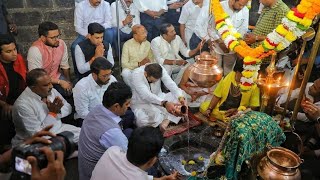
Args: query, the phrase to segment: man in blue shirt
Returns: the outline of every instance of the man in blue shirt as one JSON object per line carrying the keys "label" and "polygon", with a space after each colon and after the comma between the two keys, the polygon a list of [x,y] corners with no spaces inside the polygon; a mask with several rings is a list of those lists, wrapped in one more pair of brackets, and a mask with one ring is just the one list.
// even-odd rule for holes
{"label": "man in blue shirt", "polygon": [[128,130],[129,131],[133,131],[130,129],[126,129],[124,132],[119,124],[121,120],[120,116],[124,115],[130,105],[132,94],[130,87],[123,83],[119,82],[113,82],[108,88],[104,94],[103,99],[102,105],[97,105],[87,116],[84,120],[80,134],[79,147],[78,151],[79,151],[78,157],[79,161],[78,165],[79,169],[79,174],[80,180],[89,180],[92,172],[97,162],[103,154],[109,147],[113,146],[117,146],[121,148],[126,151],[127,150],[128,140],[125,134],[129,134]]}

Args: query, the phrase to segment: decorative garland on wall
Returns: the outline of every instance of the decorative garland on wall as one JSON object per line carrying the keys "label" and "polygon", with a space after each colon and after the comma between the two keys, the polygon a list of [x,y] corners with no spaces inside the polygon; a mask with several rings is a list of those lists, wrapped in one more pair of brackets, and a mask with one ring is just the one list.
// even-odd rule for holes
{"label": "decorative garland on wall", "polygon": [[300,4],[296,8],[292,8],[282,20],[282,24],[280,24],[270,33],[267,36],[258,47],[252,48],[242,40],[242,35],[236,31],[229,16],[222,7],[219,0],[210,0],[210,12],[215,18],[216,28],[225,44],[230,50],[235,52],[244,57],[244,70],[242,73],[243,77],[241,79],[241,89],[244,91],[250,90],[258,75],[258,72],[262,59],[269,56],[275,52],[278,52],[288,47],[293,41],[302,36],[311,25],[315,16],[320,13],[320,0],[301,0]]}

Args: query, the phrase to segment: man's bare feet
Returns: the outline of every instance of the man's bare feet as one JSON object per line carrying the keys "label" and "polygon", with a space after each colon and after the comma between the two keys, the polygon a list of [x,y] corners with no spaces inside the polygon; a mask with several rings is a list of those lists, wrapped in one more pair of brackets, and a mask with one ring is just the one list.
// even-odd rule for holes
{"label": "man's bare feet", "polygon": [[163,120],[162,122],[159,126],[161,132],[165,132],[170,122],[168,119]]}

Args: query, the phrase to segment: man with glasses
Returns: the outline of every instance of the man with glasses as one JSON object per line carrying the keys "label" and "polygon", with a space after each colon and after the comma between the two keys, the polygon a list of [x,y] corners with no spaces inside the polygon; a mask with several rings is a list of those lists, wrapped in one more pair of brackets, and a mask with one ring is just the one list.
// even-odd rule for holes
{"label": "man with glasses", "polygon": [[[236,60],[236,56],[234,52],[230,52],[224,43],[220,36],[215,27],[215,22],[214,18],[209,13],[209,5],[207,5],[202,8],[198,18],[196,22],[196,27],[195,25],[194,33],[190,40],[190,47],[191,49],[197,45],[197,43],[204,39],[212,46],[214,50],[217,55],[219,64],[223,67],[224,75],[226,75],[233,70],[233,66],[235,65]],[[246,6],[248,0],[229,0],[220,2],[224,10],[230,17],[230,19],[235,29],[243,36],[247,33],[248,29],[249,21],[249,10]]]}
{"label": "man with glasses", "polygon": [[153,55],[149,41],[147,41],[147,32],[144,26],[140,25],[135,25],[132,27],[133,37],[133,38],[129,40],[124,44],[122,52],[122,69],[123,67],[122,74],[121,74],[124,81],[124,82],[130,86],[130,81],[132,70],[136,69],[137,68],[146,64],[154,61]]}
{"label": "man with glasses", "polygon": [[112,74],[112,64],[103,57],[97,57],[90,66],[91,73],[86,77],[82,78],[75,86],[73,90],[73,95],[76,114],[75,112],[75,118],[81,125],[83,120],[92,109],[97,105],[102,104],[103,95],[104,93],[112,82],[117,82],[116,78]]}
{"label": "man with glasses", "polygon": [[70,67],[68,61],[68,52],[67,47],[64,41],[60,37],[60,32],[58,27],[55,23],[51,22],[44,22],[39,25],[38,29],[39,39],[33,43],[28,52],[27,58],[29,71],[38,68],[43,68],[48,74],[51,78],[51,81],[55,89],[64,96],[70,96],[72,92],[72,84],[70,81]]}

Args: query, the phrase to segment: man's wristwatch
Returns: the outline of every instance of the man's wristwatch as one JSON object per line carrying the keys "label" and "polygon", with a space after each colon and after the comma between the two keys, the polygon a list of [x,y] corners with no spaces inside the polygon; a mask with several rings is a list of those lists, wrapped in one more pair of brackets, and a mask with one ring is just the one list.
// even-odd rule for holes
{"label": "man's wristwatch", "polygon": [[317,119],[316,117],[316,122],[319,123],[320,123],[320,115]]}

